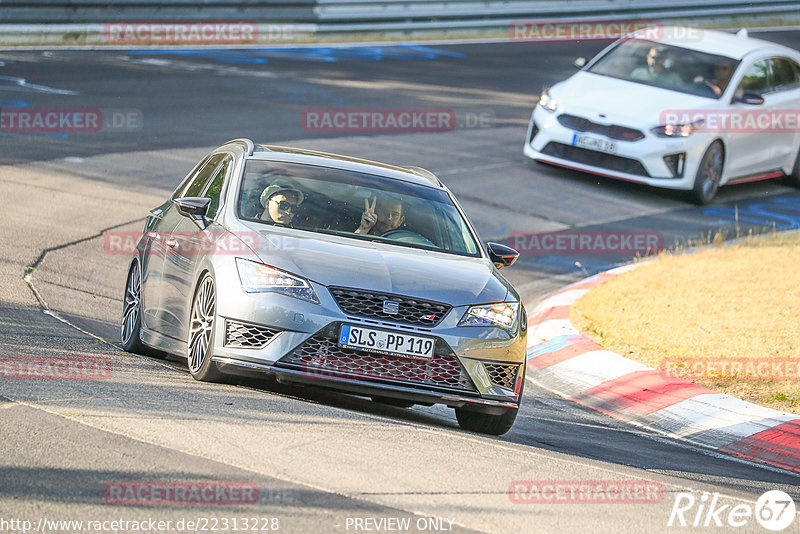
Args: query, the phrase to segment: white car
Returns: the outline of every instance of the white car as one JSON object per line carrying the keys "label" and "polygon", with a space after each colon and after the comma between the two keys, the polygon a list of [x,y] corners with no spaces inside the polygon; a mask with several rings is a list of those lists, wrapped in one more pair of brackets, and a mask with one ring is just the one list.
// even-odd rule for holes
{"label": "white car", "polygon": [[664,27],[660,31],[637,34],[614,42],[572,76],[544,91],[531,117],[523,153],[535,160],[623,180],[690,192],[693,200],[701,205],[710,201],[722,185],[786,176],[791,184],[800,188],[800,52],[777,44],[748,37],[744,30],[736,34],[690,28]]}

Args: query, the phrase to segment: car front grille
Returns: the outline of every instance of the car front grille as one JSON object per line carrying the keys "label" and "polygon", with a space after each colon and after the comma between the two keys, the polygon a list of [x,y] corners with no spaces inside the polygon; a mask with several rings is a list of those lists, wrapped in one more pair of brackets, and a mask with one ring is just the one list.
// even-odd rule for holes
{"label": "car front grille", "polygon": [[476,388],[455,355],[440,341],[433,357],[429,359],[418,359],[379,355],[359,350],[342,348],[337,343],[334,334],[318,333],[304,342],[294,350],[276,362],[275,367],[299,370],[309,377],[334,377],[373,382],[385,382],[426,389],[440,389],[450,391],[477,392]]}
{"label": "car front grille", "polygon": [[226,332],[224,345],[228,347],[239,348],[263,348],[281,331],[262,326],[244,323],[230,320],[226,320]]}
{"label": "car front grille", "polygon": [[505,389],[514,390],[516,382],[517,374],[520,365],[516,364],[496,364],[484,363],[484,367],[492,383]]}
{"label": "car front grille", "polygon": [[555,142],[549,142],[541,152],[544,154],[584,164],[629,174],[648,177],[650,176],[642,164],[637,160],[606,153],[573,146]]}
{"label": "car front grille", "polygon": [[565,127],[582,132],[587,132],[600,134],[612,139],[631,142],[640,140],[645,137],[644,133],[639,130],[619,125],[609,125],[599,124],[582,117],[566,114],[561,114],[557,118],[560,124]]}
{"label": "car front grille", "polygon": [[[332,287],[330,290],[340,308],[347,314],[375,318],[398,323],[403,323],[426,327],[432,327],[438,324],[450,310],[451,306],[441,303],[405,296],[347,288]],[[384,304],[387,301],[397,302],[397,313],[387,313],[384,309]]]}

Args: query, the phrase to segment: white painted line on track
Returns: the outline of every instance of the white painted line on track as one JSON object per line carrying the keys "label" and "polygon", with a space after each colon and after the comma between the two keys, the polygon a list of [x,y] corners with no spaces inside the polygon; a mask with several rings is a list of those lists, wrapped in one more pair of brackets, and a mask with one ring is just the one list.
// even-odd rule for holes
{"label": "white painted line on track", "polygon": [[571,289],[559,293],[553,296],[547,298],[540,302],[531,314],[532,315],[536,315],[536,313],[545,309],[560,306],[570,306],[587,293],[590,289]]}
{"label": "white painted line on track", "polygon": [[651,368],[647,366],[623,357],[609,350],[596,350],[586,352],[537,371],[545,372],[549,371],[558,376],[570,376],[570,389],[582,392],[590,389],[633,372],[650,370]]}

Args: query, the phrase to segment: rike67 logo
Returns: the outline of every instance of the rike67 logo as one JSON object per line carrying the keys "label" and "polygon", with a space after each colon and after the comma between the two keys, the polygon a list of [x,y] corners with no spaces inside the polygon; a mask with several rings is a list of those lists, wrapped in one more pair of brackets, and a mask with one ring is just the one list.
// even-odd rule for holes
{"label": "rike67 logo", "polygon": [[753,518],[762,527],[770,531],[782,531],[794,522],[796,511],[795,504],[791,496],[781,490],[770,490],[760,496],[754,506],[747,503],[734,504],[724,502],[716,492],[711,494],[704,491],[698,499],[692,492],[681,492],[676,495],[667,525],[669,527],[722,527],[727,529],[745,526],[752,523]]}

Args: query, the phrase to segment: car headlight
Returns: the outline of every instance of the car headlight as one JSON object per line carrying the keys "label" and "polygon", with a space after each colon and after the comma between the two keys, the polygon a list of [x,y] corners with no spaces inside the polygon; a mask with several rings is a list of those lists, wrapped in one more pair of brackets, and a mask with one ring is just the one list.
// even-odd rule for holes
{"label": "car headlight", "polygon": [[550,95],[549,90],[545,90],[540,97],[539,101],[539,105],[548,111],[553,112],[557,111],[558,105],[558,101]]}
{"label": "car headlight", "polygon": [[236,257],[236,263],[239,276],[244,291],[249,293],[268,292],[275,292],[319,304],[319,299],[308,281],[304,279],[264,264]]}
{"label": "car headlight", "polygon": [[681,124],[670,124],[660,125],[651,129],[651,132],[660,137],[668,137],[672,138],[677,137],[687,137],[693,133],[705,123],[704,119],[699,119],[693,122]]}
{"label": "car headlight", "polygon": [[470,307],[458,323],[458,326],[497,326],[512,332],[516,329],[519,306],[519,302],[502,303],[474,306]]}

